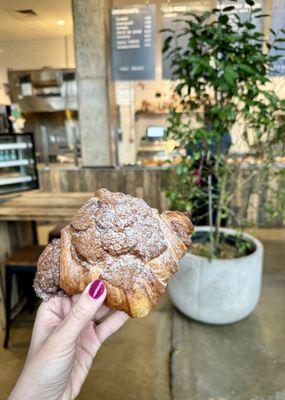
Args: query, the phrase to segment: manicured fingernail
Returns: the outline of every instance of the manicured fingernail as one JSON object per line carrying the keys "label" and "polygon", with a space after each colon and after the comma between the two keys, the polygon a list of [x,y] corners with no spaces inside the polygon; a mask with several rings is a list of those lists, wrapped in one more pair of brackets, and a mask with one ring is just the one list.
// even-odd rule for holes
{"label": "manicured fingernail", "polygon": [[90,287],[89,291],[89,295],[94,299],[97,299],[103,294],[104,290],[104,283],[100,280],[98,279],[94,281]]}

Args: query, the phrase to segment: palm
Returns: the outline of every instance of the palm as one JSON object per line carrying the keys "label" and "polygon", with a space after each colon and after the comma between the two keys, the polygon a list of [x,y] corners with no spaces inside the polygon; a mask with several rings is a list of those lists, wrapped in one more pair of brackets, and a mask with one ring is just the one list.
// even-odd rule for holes
{"label": "palm", "polygon": [[[60,355],[60,365],[64,365],[63,372],[64,387],[66,387],[63,398],[73,398],[77,396],[91,366],[93,359],[104,340],[117,330],[127,318],[126,314],[118,311],[111,313],[110,309],[103,304],[94,317],[98,319],[104,318],[104,322],[96,327],[92,320],[87,324],[81,332],[74,347],[67,346],[64,352]],[[79,295],[75,295],[71,298],[65,297],[54,297],[45,303],[42,303],[39,309],[35,325],[38,325],[36,330],[37,334],[33,337],[30,350],[29,358],[36,354],[56,328],[63,323],[65,318],[70,311],[73,305],[77,300]],[[57,370],[57,374],[62,373]],[[57,359],[56,361],[57,365],[59,364]],[[65,371],[69,371],[68,375]]]}

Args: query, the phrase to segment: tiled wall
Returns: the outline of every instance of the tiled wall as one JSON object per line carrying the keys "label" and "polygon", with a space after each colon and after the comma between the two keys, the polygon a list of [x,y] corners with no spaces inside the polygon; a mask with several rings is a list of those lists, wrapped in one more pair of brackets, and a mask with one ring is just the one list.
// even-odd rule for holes
{"label": "tiled wall", "polygon": [[7,83],[7,69],[14,69],[18,70],[25,69],[38,69],[46,66],[56,68],[66,68],[75,66],[73,38],[69,37],[65,39],[63,36],[58,38],[36,40],[0,41],[0,104],[9,104],[9,99],[5,91],[4,83]]}

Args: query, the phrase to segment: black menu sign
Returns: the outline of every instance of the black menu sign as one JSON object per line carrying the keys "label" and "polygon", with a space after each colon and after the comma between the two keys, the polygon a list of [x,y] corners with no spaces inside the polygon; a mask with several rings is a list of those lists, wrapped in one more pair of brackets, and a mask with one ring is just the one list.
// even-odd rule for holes
{"label": "black menu sign", "polygon": [[111,10],[111,40],[112,62],[112,80],[146,80],[155,78],[155,34],[156,30],[155,23],[155,5],[140,5],[120,8],[115,8]]}

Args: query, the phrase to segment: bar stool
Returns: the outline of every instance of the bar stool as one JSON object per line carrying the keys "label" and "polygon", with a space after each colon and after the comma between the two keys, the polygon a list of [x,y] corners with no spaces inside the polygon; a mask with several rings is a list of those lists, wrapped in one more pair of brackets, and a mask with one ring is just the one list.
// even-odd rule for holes
{"label": "bar stool", "polygon": [[18,278],[30,278],[29,286],[27,283],[27,279],[21,279],[21,286],[23,286],[24,291],[24,295],[26,295],[28,300],[28,306],[31,306],[32,302],[33,290],[32,284],[30,284],[35,275],[37,265],[37,261],[45,246],[35,245],[28,245],[14,251],[6,260],[5,265],[6,296],[5,301],[6,329],[3,347],[7,348],[8,346],[10,331],[11,324],[14,318],[11,315],[14,310],[18,304],[11,310],[12,286],[12,279],[14,274]]}
{"label": "bar stool", "polygon": [[60,234],[61,230],[62,229],[68,224],[66,223],[64,224],[60,224],[56,226],[49,232],[49,236],[48,239],[49,243],[54,239],[58,239],[60,238]]}

